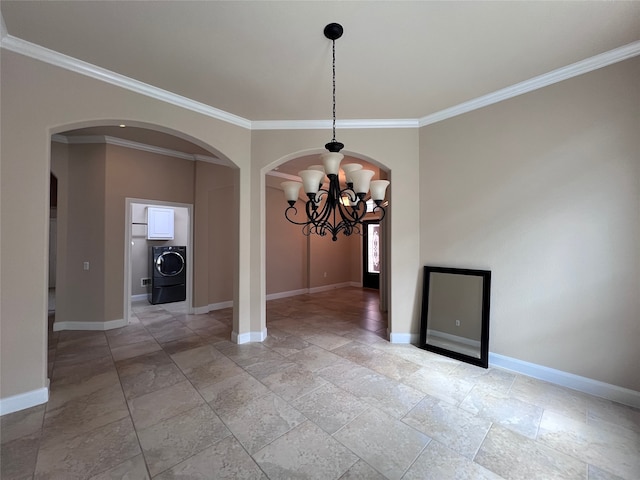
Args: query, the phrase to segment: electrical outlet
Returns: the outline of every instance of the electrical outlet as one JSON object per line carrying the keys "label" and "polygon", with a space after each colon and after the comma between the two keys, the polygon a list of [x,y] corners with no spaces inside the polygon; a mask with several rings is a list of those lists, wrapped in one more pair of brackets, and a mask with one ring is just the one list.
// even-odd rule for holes
{"label": "electrical outlet", "polygon": [[143,287],[147,286],[151,284],[151,279],[149,278],[141,278],[141,286]]}
{"label": "electrical outlet", "polygon": [[456,327],[460,327],[461,323],[460,320],[457,320],[455,321]]}
{"label": "electrical outlet", "polygon": [[86,272],[87,271],[90,269],[90,265],[88,261],[84,261],[86,262],[83,262],[83,268]]}

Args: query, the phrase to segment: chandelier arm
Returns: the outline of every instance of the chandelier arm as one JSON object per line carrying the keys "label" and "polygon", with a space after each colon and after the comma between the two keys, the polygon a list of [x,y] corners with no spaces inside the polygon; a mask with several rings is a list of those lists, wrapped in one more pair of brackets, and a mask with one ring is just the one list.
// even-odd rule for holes
{"label": "chandelier arm", "polygon": [[351,222],[359,222],[363,218],[366,213],[366,207],[362,213],[360,213],[360,206],[362,203],[355,192],[352,188],[348,187],[340,192],[341,197],[346,196],[349,200],[350,205],[347,207],[343,205],[343,216],[347,215]]}
{"label": "chandelier arm", "polygon": [[290,214],[292,210],[294,215],[297,214],[297,209],[293,206],[289,206],[285,211],[285,218],[291,223],[298,225],[304,226],[308,225],[313,222],[310,220],[303,222],[299,222],[291,218]]}
{"label": "chandelier arm", "polygon": [[378,221],[382,221],[384,218],[386,214],[386,211],[384,207],[380,205],[375,205],[372,211],[372,213],[375,213],[380,212],[380,217],[378,220]]}
{"label": "chandelier arm", "polygon": [[308,220],[307,224],[308,223],[315,224],[318,216],[318,212],[317,205],[313,200],[308,200],[305,205],[306,213]]}
{"label": "chandelier arm", "polygon": [[315,196],[321,200],[324,198],[324,201],[319,201],[318,203],[311,201],[307,202],[306,208],[307,212],[307,215],[312,223],[321,223],[327,220],[331,212],[329,199],[331,194],[326,190],[323,189],[319,191],[324,193],[320,196]]}
{"label": "chandelier arm", "polygon": [[[364,203],[360,201],[354,205],[351,205],[348,207],[341,203],[339,204],[340,214],[347,222],[352,223],[360,222],[366,213],[366,205],[364,209],[359,206]],[[341,195],[345,194],[349,198],[350,202],[355,202],[355,193],[353,197],[351,194],[352,190],[347,188],[341,191]]]}

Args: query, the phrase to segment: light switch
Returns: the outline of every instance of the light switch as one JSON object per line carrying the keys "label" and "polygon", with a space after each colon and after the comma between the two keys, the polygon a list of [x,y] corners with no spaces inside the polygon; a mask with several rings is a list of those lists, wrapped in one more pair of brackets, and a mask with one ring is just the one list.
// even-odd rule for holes
{"label": "light switch", "polygon": [[90,266],[88,261],[85,261],[83,264],[83,269],[86,271],[88,271]]}

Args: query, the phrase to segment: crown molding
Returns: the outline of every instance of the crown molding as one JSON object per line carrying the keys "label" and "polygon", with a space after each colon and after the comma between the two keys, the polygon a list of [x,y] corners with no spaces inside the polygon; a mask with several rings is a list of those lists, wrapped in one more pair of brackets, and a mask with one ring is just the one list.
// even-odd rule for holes
{"label": "crown molding", "polygon": [[422,127],[435,123],[466,113],[557,83],[640,55],[640,40],[549,72],[491,93],[423,117],[419,121],[419,126]]}
{"label": "crown molding", "polygon": [[[293,130],[326,129],[332,126],[331,120],[272,120],[252,121],[142,82],[9,35],[2,17],[0,47],[110,84],[114,85],[250,130]],[[419,128],[432,124],[500,102],[640,55],[640,40],[628,44],[496,91],[439,111],[417,119],[366,119],[338,120],[335,125],[342,129],[401,128]]]}
{"label": "crown molding", "polygon": [[12,36],[7,35],[2,37],[1,47],[6,49],[68,70],[83,75],[174,105],[247,129],[251,129],[251,122],[246,119],[179,95],[94,65]]}
{"label": "crown molding", "polygon": [[67,144],[109,144],[156,154],[194,161],[201,161],[225,166],[229,166],[224,161],[214,157],[198,154],[191,154],[128,140],[116,137],[99,135],[75,136],[68,136],[56,134],[52,136],[52,141]]}
{"label": "crown molding", "polygon": [[[251,126],[251,130],[299,130],[328,129],[332,129],[332,120],[268,120],[264,121],[252,121]],[[369,129],[382,128],[386,129],[393,128],[419,128],[419,121],[416,119],[347,119],[345,120],[336,120],[336,127],[342,129]]]}

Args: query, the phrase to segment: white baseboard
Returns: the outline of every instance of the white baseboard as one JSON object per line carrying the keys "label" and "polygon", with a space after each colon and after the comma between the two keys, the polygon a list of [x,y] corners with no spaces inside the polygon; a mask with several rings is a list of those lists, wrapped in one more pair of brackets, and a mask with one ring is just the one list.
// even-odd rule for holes
{"label": "white baseboard", "polygon": [[480,349],[481,345],[481,342],[477,340],[473,340],[465,337],[458,336],[435,330],[427,329],[427,336],[431,336],[441,338],[450,341],[473,347]]}
{"label": "white baseboard", "polygon": [[266,295],[266,301],[301,295],[308,294],[317,293],[340,288],[351,287],[362,287],[362,284],[359,282],[343,282],[341,283],[328,285],[316,287],[299,289],[290,291],[279,292]]}
{"label": "white baseboard", "polygon": [[266,327],[263,331],[259,332],[250,332],[239,334],[236,332],[232,332],[231,339],[233,343],[240,344],[255,342],[262,342],[266,339],[267,335]]}
{"label": "white baseboard", "polygon": [[232,300],[210,304],[206,306],[198,307],[194,307],[193,312],[195,314],[205,314],[211,312],[209,311],[214,311],[233,307],[233,301]]}
{"label": "white baseboard", "polygon": [[417,344],[419,340],[419,334],[409,333],[399,333],[389,332],[388,335],[390,343],[403,344]]}
{"label": "white baseboard", "polygon": [[267,301],[301,295],[309,293],[309,289],[305,288],[301,289],[289,291],[281,292],[266,295],[266,299]]}
{"label": "white baseboard", "polygon": [[49,398],[49,390],[48,386],[43,388],[38,389],[28,392],[0,399],[0,416],[29,408],[46,403]]}
{"label": "white baseboard", "polygon": [[147,300],[148,298],[148,294],[137,294],[135,295],[131,295],[131,301],[138,301]]}
{"label": "white baseboard", "polygon": [[512,358],[502,355],[493,353],[489,353],[489,362],[490,366],[498,367],[572,389],[634,407],[640,409],[640,392],[580,376],[566,372]]}
{"label": "white baseboard", "polygon": [[53,331],[76,330],[103,331],[109,330],[126,326],[129,325],[125,319],[117,319],[103,322],[80,322],[68,321],[54,322],[53,327]]}
{"label": "white baseboard", "polygon": [[331,290],[341,288],[349,287],[351,286],[351,282],[342,282],[344,283],[340,283],[322,286],[317,287],[309,288],[309,293],[317,293]]}

